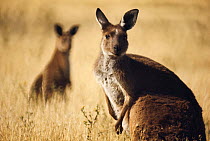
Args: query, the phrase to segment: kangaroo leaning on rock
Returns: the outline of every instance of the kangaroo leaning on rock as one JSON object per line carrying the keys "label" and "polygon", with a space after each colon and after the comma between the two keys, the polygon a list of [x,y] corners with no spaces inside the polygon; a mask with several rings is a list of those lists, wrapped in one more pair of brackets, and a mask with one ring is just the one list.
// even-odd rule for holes
{"label": "kangaroo leaning on rock", "polygon": [[72,39],[73,36],[77,33],[79,26],[77,25],[72,26],[68,31],[64,32],[63,31],[62,26],[58,24],[55,24],[54,27],[55,32],[57,36],[56,39],[56,43],[54,52],[52,57],[48,64],[46,65],[44,69],[36,78],[32,84],[31,88],[30,89],[30,93],[29,98],[36,101],[40,99],[40,100],[44,99],[45,103],[46,102],[52,98],[54,92],[57,92],[64,96],[65,96],[65,89],[67,86],[71,87],[70,74],[70,70],[69,55],[71,47]]}
{"label": "kangaroo leaning on rock", "polygon": [[[127,31],[131,29],[135,25],[139,11],[138,9],[134,9],[129,11],[125,13],[119,24],[114,25],[110,23],[102,11],[98,8],[96,11],[96,18],[102,30],[102,36],[100,54],[95,64],[94,71],[95,76],[100,85],[103,87],[110,115],[117,121],[115,125],[115,129],[118,135],[123,131],[123,129],[129,132],[129,119],[135,119],[135,114],[132,113],[132,117],[128,117],[130,116],[129,112],[132,106],[136,103],[139,98],[148,94],[156,95],[160,94],[164,97],[170,97],[170,96],[188,101],[193,105],[195,110],[201,117],[201,122],[203,125],[202,114],[202,110],[195,98],[195,97],[191,90],[181,81],[177,75],[164,66],[146,57],[132,54],[125,54],[128,48]],[[139,112],[137,106],[136,106],[135,111]],[[204,130],[204,136],[205,134],[205,128]]]}

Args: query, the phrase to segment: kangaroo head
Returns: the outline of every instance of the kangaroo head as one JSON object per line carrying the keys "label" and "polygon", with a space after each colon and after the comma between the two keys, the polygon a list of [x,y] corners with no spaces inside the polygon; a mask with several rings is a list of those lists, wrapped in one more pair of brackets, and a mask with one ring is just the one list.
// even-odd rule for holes
{"label": "kangaroo head", "polygon": [[59,51],[65,53],[65,52],[69,52],[69,51],[71,48],[71,43],[73,35],[75,35],[77,33],[79,26],[77,25],[72,26],[68,31],[64,32],[63,33],[63,29],[61,25],[57,24],[55,24],[54,27],[56,35],[57,35],[56,46]]}
{"label": "kangaroo head", "polygon": [[96,11],[96,18],[98,22],[101,27],[102,31],[102,35],[103,35],[101,43],[101,48],[104,55],[109,56],[119,57],[124,55],[126,53],[128,46],[127,34],[127,30],[131,29],[135,24],[137,19],[137,16],[139,11],[138,9],[134,9],[127,12],[125,14],[122,18],[119,24],[115,25],[111,24],[106,17],[102,11],[98,8]]}

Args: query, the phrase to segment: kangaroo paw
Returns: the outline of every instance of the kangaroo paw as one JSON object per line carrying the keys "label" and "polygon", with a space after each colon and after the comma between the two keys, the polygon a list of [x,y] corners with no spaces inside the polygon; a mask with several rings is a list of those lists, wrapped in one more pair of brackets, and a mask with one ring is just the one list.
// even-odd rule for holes
{"label": "kangaroo paw", "polygon": [[118,135],[122,133],[123,129],[122,124],[121,122],[117,122],[115,125],[115,131]]}

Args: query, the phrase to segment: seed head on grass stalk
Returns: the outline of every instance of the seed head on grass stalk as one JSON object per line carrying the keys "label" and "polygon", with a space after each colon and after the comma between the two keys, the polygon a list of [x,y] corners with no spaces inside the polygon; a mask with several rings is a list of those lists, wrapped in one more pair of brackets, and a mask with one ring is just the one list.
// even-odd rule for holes
{"label": "seed head on grass stalk", "polygon": [[87,134],[86,139],[88,140],[92,140],[92,134],[91,136],[93,128],[97,121],[98,121],[98,117],[100,113],[100,106],[99,108],[98,104],[94,110],[95,114],[94,114],[89,111],[90,112],[85,111],[85,107],[84,105],[81,109],[81,113],[82,112],[84,117],[85,117],[86,120],[84,120],[84,124],[86,127],[88,131]]}

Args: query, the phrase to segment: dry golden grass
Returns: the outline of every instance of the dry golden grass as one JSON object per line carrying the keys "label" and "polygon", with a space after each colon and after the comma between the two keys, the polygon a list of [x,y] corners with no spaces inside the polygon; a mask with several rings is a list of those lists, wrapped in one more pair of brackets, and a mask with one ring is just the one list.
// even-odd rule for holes
{"label": "dry golden grass", "polygon": [[[93,65],[98,54],[101,35],[99,26],[95,20],[95,11],[98,6],[103,10],[112,23],[118,23],[125,12],[133,8],[139,8],[140,12],[136,26],[130,31],[128,31],[130,45],[128,52],[143,55],[151,58],[163,64],[175,72],[194,92],[198,101],[203,109],[203,115],[206,127],[207,138],[210,140],[210,117],[209,113],[210,101],[210,29],[209,25],[210,21],[209,15],[210,3],[208,0],[202,0],[198,1],[194,0],[184,2],[180,0],[174,2],[165,0],[157,1],[152,0],[130,1],[125,0],[107,1],[99,0],[95,1],[83,0],[79,1],[75,0],[65,0],[61,1],[55,0],[41,0],[31,1],[23,0],[19,1],[11,0],[1,0],[0,5],[0,113],[0,140],[70,140],[74,141],[87,140],[131,140],[125,134],[117,136],[114,131],[114,122],[108,113],[103,93],[98,84],[96,84],[93,74]],[[73,91],[68,92],[69,101],[65,104],[61,102],[55,103],[49,107],[45,108],[41,106],[34,108],[29,107],[27,100],[28,92],[30,85],[35,77],[43,68],[49,59],[54,49],[55,39],[53,28],[55,22],[61,22],[67,30],[72,24],[80,24],[81,26],[78,33],[73,40],[73,47],[71,51],[71,73],[73,85]]]}

